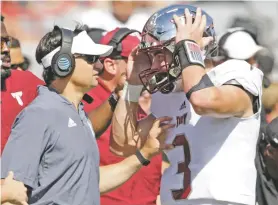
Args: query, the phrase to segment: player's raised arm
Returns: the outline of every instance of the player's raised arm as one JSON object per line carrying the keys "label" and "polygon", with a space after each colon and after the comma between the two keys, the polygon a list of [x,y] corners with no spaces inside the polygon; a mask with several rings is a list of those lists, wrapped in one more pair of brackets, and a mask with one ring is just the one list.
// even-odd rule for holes
{"label": "player's raised arm", "polygon": [[123,156],[128,156],[134,153],[137,147],[141,147],[143,144],[155,119],[155,116],[150,115],[141,121],[137,122],[138,101],[143,88],[143,86],[140,80],[139,76],[140,70],[146,66],[146,56],[138,53],[138,48],[135,48],[130,55],[128,62],[128,78],[124,88],[122,97],[119,100],[113,116],[112,123],[112,131],[110,139],[110,148],[112,152],[118,155]]}
{"label": "player's raised arm", "polygon": [[194,22],[192,22],[192,16],[188,10],[185,11],[186,22],[183,24],[178,16],[174,16],[174,20],[177,28],[176,44],[175,47],[174,58],[180,66],[182,70],[182,75],[184,90],[196,113],[203,115],[209,115],[223,118],[232,116],[243,117],[247,117],[253,115],[253,103],[261,93],[261,86],[262,74],[256,69],[251,68],[250,64],[244,61],[232,60],[226,62],[218,68],[214,68],[206,74],[205,66],[201,50],[207,46],[213,38],[209,37],[204,38],[203,34],[208,25],[207,24],[207,18],[206,14],[202,15],[200,7],[197,11]]}

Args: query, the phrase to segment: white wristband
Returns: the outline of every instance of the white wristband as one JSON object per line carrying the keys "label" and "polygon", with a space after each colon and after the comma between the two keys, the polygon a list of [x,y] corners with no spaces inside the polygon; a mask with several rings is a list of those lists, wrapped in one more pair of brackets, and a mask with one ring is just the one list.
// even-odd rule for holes
{"label": "white wristband", "polygon": [[138,102],[140,96],[143,88],[143,85],[131,85],[126,82],[125,81],[125,86],[124,84],[122,99],[123,99],[130,102]]}

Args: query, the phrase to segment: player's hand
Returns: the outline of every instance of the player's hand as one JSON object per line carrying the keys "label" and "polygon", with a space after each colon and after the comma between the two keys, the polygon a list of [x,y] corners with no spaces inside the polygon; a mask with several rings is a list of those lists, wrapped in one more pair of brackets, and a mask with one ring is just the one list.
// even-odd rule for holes
{"label": "player's hand", "polygon": [[157,119],[156,119],[152,127],[149,132],[149,135],[142,149],[140,150],[143,156],[149,159],[158,154],[163,150],[173,149],[173,145],[165,144],[165,142],[168,130],[174,127],[176,125],[174,124],[169,124],[172,119],[171,117],[162,117]]}
{"label": "player's hand", "polygon": [[127,66],[127,82],[132,85],[142,85],[142,83],[139,77],[139,74],[144,70],[145,70],[150,67],[150,65],[148,57],[145,53],[139,52],[138,53],[139,47],[140,46],[136,46],[132,51],[129,56]]}
{"label": "player's hand", "polygon": [[201,49],[208,45],[213,39],[212,37],[203,37],[203,34],[206,28],[206,21],[207,23],[206,15],[202,15],[201,9],[199,7],[197,10],[194,23],[192,23],[192,17],[188,9],[186,7],[185,12],[185,19],[180,17],[176,15],[173,16],[175,24],[176,24],[177,31],[176,38],[176,43],[177,43],[182,40],[186,39],[195,41],[200,47]]}
{"label": "player's hand", "polygon": [[9,204],[24,205],[28,205],[27,203],[28,199],[27,194],[27,189],[22,182],[17,181],[13,179],[14,175],[13,172],[9,172],[8,176],[4,179],[4,181],[1,185],[2,190],[1,191],[2,200],[3,204]]}

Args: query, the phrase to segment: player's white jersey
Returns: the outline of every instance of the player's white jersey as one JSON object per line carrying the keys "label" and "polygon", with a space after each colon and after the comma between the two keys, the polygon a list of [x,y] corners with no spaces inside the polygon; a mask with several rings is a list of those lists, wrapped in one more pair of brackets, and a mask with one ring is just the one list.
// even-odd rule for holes
{"label": "player's white jersey", "polygon": [[[172,150],[166,152],[171,165],[162,175],[160,196],[162,205],[176,205],[178,204],[187,205],[215,203],[222,201],[252,205],[255,203],[255,194],[256,172],[254,162],[257,138],[258,138],[260,123],[260,110],[252,116],[247,118],[238,118],[234,117],[226,118],[217,118],[205,116],[200,116],[196,114],[183,92],[177,93],[163,94],[159,93],[153,94],[151,111],[156,117],[167,116],[172,116],[176,127],[171,130],[167,139],[167,143],[173,143],[177,146]],[[259,96],[259,104],[261,104],[262,82],[262,72],[256,68],[250,69],[250,65],[244,61],[230,60],[212,69],[208,74],[216,86],[224,84],[239,84],[255,96]]]}

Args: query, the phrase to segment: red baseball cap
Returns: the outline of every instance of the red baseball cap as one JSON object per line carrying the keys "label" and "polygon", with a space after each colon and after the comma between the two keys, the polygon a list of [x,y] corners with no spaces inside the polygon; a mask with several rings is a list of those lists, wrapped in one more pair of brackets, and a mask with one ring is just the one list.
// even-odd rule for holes
{"label": "red baseball cap", "polygon": [[[131,52],[133,48],[135,48],[140,42],[140,35],[138,32],[134,32],[125,37],[121,42],[122,46],[122,51],[120,55],[127,58]],[[108,45],[112,38],[115,34],[120,28],[117,27],[117,28],[109,32],[108,32],[101,38],[100,43],[101,44]]]}

